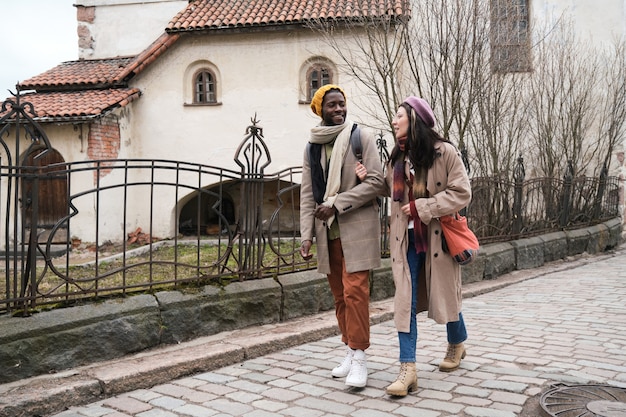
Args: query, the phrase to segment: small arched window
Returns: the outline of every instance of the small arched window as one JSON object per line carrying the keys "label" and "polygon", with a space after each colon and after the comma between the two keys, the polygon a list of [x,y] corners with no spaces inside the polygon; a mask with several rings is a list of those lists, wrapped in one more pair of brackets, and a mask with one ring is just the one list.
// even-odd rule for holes
{"label": "small arched window", "polygon": [[332,84],[332,74],[331,70],[327,67],[323,65],[319,64],[315,64],[308,69],[307,76],[307,99],[310,103],[316,91],[321,87],[328,84]]}
{"label": "small arched window", "polygon": [[197,72],[194,78],[194,104],[217,103],[216,90],[216,79],[213,73],[208,70],[204,69],[198,72]]}

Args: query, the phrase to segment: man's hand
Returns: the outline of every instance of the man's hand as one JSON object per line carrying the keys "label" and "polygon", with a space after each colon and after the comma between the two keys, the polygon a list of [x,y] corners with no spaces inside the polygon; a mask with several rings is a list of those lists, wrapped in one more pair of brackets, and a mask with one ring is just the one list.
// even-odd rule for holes
{"label": "man's hand", "polygon": [[327,220],[335,214],[335,210],[334,207],[328,207],[324,205],[319,205],[316,209],[314,213],[315,217],[320,220],[325,221]]}
{"label": "man's hand", "polygon": [[301,243],[300,252],[301,255],[303,259],[308,261],[309,260],[313,257],[313,254],[309,252],[312,245],[312,244],[311,240],[306,240]]}

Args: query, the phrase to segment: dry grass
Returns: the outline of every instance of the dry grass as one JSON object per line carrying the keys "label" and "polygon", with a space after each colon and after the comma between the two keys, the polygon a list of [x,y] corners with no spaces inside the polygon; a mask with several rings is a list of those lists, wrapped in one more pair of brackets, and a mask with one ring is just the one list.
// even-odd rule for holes
{"label": "dry grass", "polygon": [[[38,261],[36,290],[37,304],[66,304],[96,299],[120,296],[132,293],[152,293],[165,290],[196,292],[206,285],[224,286],[233,281],[266,277],[274,277],[278,275],[313,268],[316,262],[303,262],[298,252],[299,241],[288,240],[273,244],[280,255],[275,254],[269,244],[240,253],[237,245],[230,250],[227,244],[182,242],[175,246],[170,242],[161,242],[135,247],[126,247],[126,252],[120,252],[122,247],[107,247],[98,252],[86,250],[74,250],[47,263]],[[7,281],[19,284],[20,278],[10,268]],[[7,300],[6,285],[0,288],[0,300]],[[255,268],[257,258],[262,258],[260,269]],[[33,285],[27,285],[25,293],[29,293]],[[12,284],[11,288],[24,288],[18,284]],[[249,269],[246,274],[242,269]]]}

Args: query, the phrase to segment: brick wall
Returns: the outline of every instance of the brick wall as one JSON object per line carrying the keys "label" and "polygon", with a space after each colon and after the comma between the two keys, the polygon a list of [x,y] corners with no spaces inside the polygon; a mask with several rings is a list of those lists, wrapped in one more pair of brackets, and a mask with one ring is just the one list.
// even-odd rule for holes
{"label": "brick wall", "polygon": [[[117,117],[113,116],[108,116],[102,118],[97,121],[93,122],[90,126],[88,138],[88,147],[87,151],[89,159],[94,160],[117,159],[119,154],[120,146],[120,129]],[[105,176],[112,170],[103,168],[100,172],[100,178]],[[102,166],[107,167],[106,162]]]}
{"label": "brick wall", "polygon": [[80,48],[87,49],[93,49],[94,45],[93,44],[94,40],[91,34],[90,30],[89,25],[93,24],[95,19],[95,7],[77,6],[77,24],[78,44]]}

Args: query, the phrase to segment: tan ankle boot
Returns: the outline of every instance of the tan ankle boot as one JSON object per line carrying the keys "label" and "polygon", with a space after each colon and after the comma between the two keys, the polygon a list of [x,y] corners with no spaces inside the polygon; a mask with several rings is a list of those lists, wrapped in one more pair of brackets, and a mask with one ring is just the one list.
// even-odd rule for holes
{"label": "tan ankle boot", "polygon": [[386,392],[388,395],[399,396],[406,396],[410,392],[417,390],[417,379],[416,366],[414,362],[410,363],[401,363],[400,372],[395,382],[394,382],[386,388]]}
{"label": "tan ankle boot", "polygon": [[454,370],[458,368],[462,359],[466,357],[466,351],[462,342],[458,344],[448,344],[447,352],[445,357],[439,366],[439,370],[445,372],[449,372]]}

